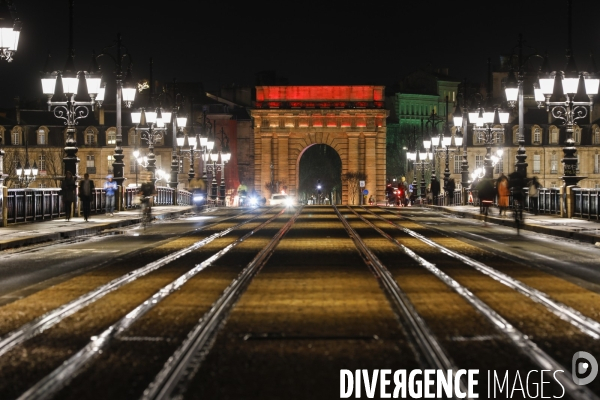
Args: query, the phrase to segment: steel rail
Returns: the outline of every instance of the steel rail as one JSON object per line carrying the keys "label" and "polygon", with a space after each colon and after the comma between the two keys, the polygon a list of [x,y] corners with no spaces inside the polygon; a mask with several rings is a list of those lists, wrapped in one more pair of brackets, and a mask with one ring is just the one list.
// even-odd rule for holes
{"label": "steel rail", "polygon": [[492,323],[494,327],[502,333],[535,364],[550,375],[552,370],[562,370],[564,374],[559,374],[555,377],[561,383],[572,398],[584,400],[599,400],[597,396],[585,386],[576,385],[573,381],[572,376],[565,367],[541,349],[530,339],[494,310],[475,295],[467,288],[439,269],[433,264],[411,250],[386,233],[352,209],[354,214],[384,237],[402,249],[405,253],[447,285],[462,297]]}
{"label": "steel rail", "polygon": [[224,290],[223,294],[190,332],[187,338],[168,360],[154,380],[146,389],[141,399],[146,400],[182,398],[190,382],[198,371],[201,362],[208,350],[204,351],[215,337],[222,323],[227,317],[234,304],[248,286],[250,282],[266,263],[283,237],[295,222],[303,207],[298,207],[294,215],[244,269],[236,279]]}
{"label": "steel rail", "polygon": [[[377,278],[379,278],[393,304],[397,310],[406,332],[409,339],[421,353],[416,355],[421,361],[425,368],[441,369],[445,371],[452,370],[453,380],[458,370],[435,336],[430,330],[425,322],[418,313],[408,297],[385,266],[368,247],[362,239],[343,216],[335,205],[333,207],[348,234],[352,239],[365,259],[365,261],[372,269]],[[461,385],[464,389],[464,384],[461,380]],[[353,211],[349,206],[348,208]]]}
{"label": "steel rail", "polygon": [[[4,354],[16,346],[59,323],[59,322],[109,293],[143,276],[164,266],[178,258],[208,244],[214,240],[227,234],[233,230],[238,228],[260,217],[263,213],[224,230],[216,233],[185,248],[161,258],[111,281],[39,317],[8,333],[0,339],[0,357]],[[217,225],[229,219],[238,217],[240,215],[236,215],[206,227],[204,229]]]}
{"label": "steel rail", "polygon": [[92,337],[88,344],[53,371],[39,381],[20,396],[17,400],[39,400],[50,399],[54,396],[82,371],[97,356],[101,354],[111,343],[115,336],[123,332],[164,299],[176,291],[193,277],[241,243],[284,213],[285,209],[279,212],[243,236],[228,245],[201,263],[196,265],[190,270],[159,290],[153,295],[118,321],[104,330],[101,334]]}
{"label": "steel rail", "polygon": [[[429,245],[438,249],[445,254],[453,258],[457,259],[510,288],[526,296],[535,302],[544,306],[551,312],[563,320],[570,323],[584,333],[595,339],[600,339],[600,323],[584,315],[580,312],[565,304],[551,298],[546,294],[483,263],[449,249],[420,234],[384,218],[368,209],[364,210],[387,222],[398,229],[411,236],[420,240]],[[389,211],[385,211],[398,217],[405,218],[395,213]]]}

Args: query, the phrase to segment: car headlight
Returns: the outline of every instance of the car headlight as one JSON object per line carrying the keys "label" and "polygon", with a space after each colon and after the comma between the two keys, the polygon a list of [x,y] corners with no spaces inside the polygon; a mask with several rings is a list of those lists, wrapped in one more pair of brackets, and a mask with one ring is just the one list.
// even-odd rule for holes
{"label": "car headlight", "polygon": [[249,200],[250,204],[252,205],[256,205],[258,201],[257,202],[257,198],[253,197],[252,196]]}
{"label": "car headlight", "polygon": [[196,195],[198,196],[194,196],[193,199],[194,202],[202,201],[203,200],[203,196],[201,195]]}
{"label": "car headlight", "polygon": [[285,202],[286,206],[293,206],[294,204],[294,202],[292,198],[287,198]]}

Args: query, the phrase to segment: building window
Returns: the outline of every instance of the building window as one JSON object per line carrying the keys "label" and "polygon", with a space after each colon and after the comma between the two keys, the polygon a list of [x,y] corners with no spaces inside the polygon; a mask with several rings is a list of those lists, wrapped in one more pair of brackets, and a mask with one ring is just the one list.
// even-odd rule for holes
{"label": "building window", "polygon": [[559,131],[558,127],[554,126],[551,126],[550,129],[550,143],[553,144],[558,144],[559,138]]}
{"label": "building window", "polygon": [[581,135],[581,127],[575,125],[573,129],[573,139],[576,144],[578,144],[580,143]]}
{"label": "building window", "polygon": [[480,145],[484,144],[484,134],[481,132],[477,132],[476,135],[475,140],[476,138],[475,144]]}
{"label": "building window", "polygon": [[484,160],[484,156],[482,155],[476,155],[475,158],[475,169],[482,168],[483,168]]}
{"label": "building window", "polygon": [[534,154],[533,157],[533,173],[535,174],[539,174],[541,171],[541,155],[537,154]]}
{"label": "building window", "polygon": [[551,169],[550,173],[553,174],[557,174],[558,172],[558,159],[556,154],[552,154],[551,157]]}
{"label": "building window", "polygon": [[115,160],[112,154],[107,156],[108,166],[108,173],[113,173],[113,164]]}
{"label": "building window", "polygon": [[600,154],[595,154],[594,159],[594,173],[596,174],[600,173]]}
{"label": "building window", "polygon": [[494,169],[496,174],[499,174],[504,172],[503,169],[503,158],[500,158],[496,164]]}
{"label": "building window", "polygon": [[577,154],[577,160],[576,171],[579,172],[580,170],[580,156],[581,155]]}
{"label": "building window", "polygon": [[95,160],[95,156],[93,155],[87,155],[86,158],[86,172],[90,174],[96,174]]}
{"label": "building window", "polygon": [[596,126],[595,125],[594,132],[594,144],[600,144],[600,127]]}
{"label": "building window", "polygon": [[45,155],[39,155],[38,160],[38,169],[40,172],[46,170],[46,166],[45,164],[46,160],[45,159]]}
{"label": "building window", "polygon": [[38,132],[38,137],[37,144],[40,145],[45,145],[46,143],[46,133],[44,129],[39,129]]}
{"label": "building window", "polygon": [[513,144],[518,144],[519,140],[519,126],[517,125],[513,127]]}
{"label": "building window", "polygon": [[91,146],[95,144],[96,142],[95,138],[95,134],[94,130],[90,129],[88,129],[87,131],[86,129],[85,140],[85,144]]}
{"label": "building window", "polygon": [[461,173],[462,156],[458,156],[458,155],[454,157],[454,173],[456,174]]}
{"label": "building window", "polygon": [[12,145],[20,145],[20,131],[18,130],[14,130],[16,131],[12,131]]}
{"label": "building window", "polygon": [[541,144],[541,130],[539,127],[535,127],[537,128],[534,128],[533,137],[533,143],[536,144]]}
{"label": "building window", "polygon": [[106,135],[107,145],[116,145],[116,132],[115,128],[111,128],[107,130]]}

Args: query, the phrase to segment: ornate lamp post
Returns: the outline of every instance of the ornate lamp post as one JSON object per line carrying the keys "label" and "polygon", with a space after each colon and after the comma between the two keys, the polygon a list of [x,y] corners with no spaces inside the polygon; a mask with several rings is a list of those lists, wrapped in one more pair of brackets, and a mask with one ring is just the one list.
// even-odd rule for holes
{"label": "ornate lamp post", "polygon": [[457,147],[457,151],[462,146],[461,178],[461,190],[462,194],[461,199],[461,204],[466,205],[468,200],[466,196],[466,189],[469,184],[469,178],[467,144],[466,136],[467,134],[467,121],[468,117],[463,115],[463,113],[457,101],[455,110],[453,114],[453,121],[456,128],[455,135],[455,144]]}
{"label": "ornate lamp post", "polygon": [[[177,92],[176,80],[174,78],[173,85],[173,96],[172,119],[172,133],[176,140],[173,141],[173,146],[171,168],[169,186],[174,189],[178,187],[178,176],[180,172],[180,150],[183,145],[183,138],[184,134],[181,131],[187,122],[187,116],[179,111],[181,110],[183,103],[183,96]],[[181,145],[179,138],[180,134],[182,138]]]}
{"label": "ornate lamp post", "polygon": [[14,7],[11,1],[0,0],[0,60],[6,60],[8,63],[12,61],[14,53],[17,51],[21,28],[21,21],[17,18],[13,19],[12,15],[14,12]]}
{"label": "ornate lamp post", "polygon": [[425,128],[427,133],[424,139],[424,143],[426,151],[431,150],[431,159],[432,163],[431,170],[431,182],[436,178],[436,166],[434,154],[439,146],[439,137],[440,133],[438,132],[437,125],[443,122],[443,118],[442,118],[435,114],[435,110],[432,110],[430,117],[425,121]]}
{"label": "ornate lamp post", "polygon": [[[436,135],[431,135],[432,150],[439,161],[444,160],[444,182],[443,189],[445,194],[447,191],[447,184],[450,177],[449,161],[451,156],[450,153],[454,154],[455,148],[451,147],[453,138],[448,125],[448,121],[445,121],[443,131]],[[446,97],[446,116],[448,116],[448,97]],[[432,178],[434,173],[432,172]]]}
{"label": "ornate lamp post", "polygon": [[154,186],[156,182],[156,158],[154,152],[154,145],[162,139],[166,130],[164,123],[159,115],[161,112],[160,108],[157,109],[150,107],[151,108],[132,111],[132,121],[136,126],[136,132],[140,132],[140,137],[148,143],[148,155],[144,157],[144,162],[140,163],[152,174],[151,179],[152,186]]}
{"label": "ornate lamp post", "polygon": [[[518,136],[518,140],[519,146],[516,157],[515,170],[523,176],[527,175],[526,151],[524,145],[524,82],[526,75],[525,67],[529,61],[536,57],[544,58],[537,54],[533,54],[523,57],[523,44],[522,35],[519,35],[518,54],[518,63],[516,76],[513,68],[510,69],[509,74],[507,78],[505,90],[508,105],[512,110],[518,104],[519,129]],[[535,99],[538,103],[538,107],[541,107],[545,99],[538,87],[534,83],[534,93]]]}
{"label": "ornate lamp post", "polygon": [[28,153],[28,146],[26,140],[25,145],[25,167],[23,168],[20,161],[17,160],[16,173],[20,186],[27,188],[31,182],[35,181],[38,173],[38,169],[35,161],[33,162],[33,166],[31,168]]}
{"label": "ornate lamp post", "polygon": [[[62,71],[49,71],[49,57],[41,80],[44,94],[48,96],[48,111],[52,111],[52,106],[55,117],[65,120],[64,124],[67,126],[67,137],[65,145],[65,149],[66,155],[63,159],[65,172],[70,171],[74,177],[78,175],[78,166],[79,160],[76,154],[78,150],[75,138],[76,127],[79,119],[86,118],[89,114],[89,109],[85,106],[90,106],[93,112],[95,104],[95,98],[99,91],[101,77],[99,73],[95,71],[76,71],[74,63],[73,34],[73,6],[74,0],[69,2],[70,29],[69,38],[69,53],[66,64]],[[84,78],[91,101],[75,101],[77,93],[79,82],[81,76],[85,77]],[[63,89],[63,94],[67,101],[52,101],[55,91],[57,76],[61,77]]]}
{"label": "ornate lamp post", "polygon": [[[170,110],[163,110],[162,107],[154,107],[154,94],[151,86],[150,98],[149,100],[150,104],[148,107],[137,109],[131,112],[132,123],[136,124],[135,131],[140,134],[140,140],[145,140],[148,144],[148,153],[146,157],[146,162],[144,166],[151,174],[151,182],[154,187],[157,179],[156,172],[156,158],[154,152],[154,148],[155,144],[162,140],[167,131],[166,123],[170,123],[172,114]],[[153,82],[152,77],[152,59],[150,59],[150,82]]]}
{"label": "ornate lamp post", "polygon": [[474,138],[476,138],[486,146],[486,154],[484,160],[484,172],[483,177],[493,179],[493,170],[495,163],[492,157],[491,148],[495,143],[500,143],[504,133],[504,125],[508,123],[509,113],[501,110],[497,107],[489,111],[480,106],[475,110],[469,112],[469,122],[474,123],[473,132]]}
{"label": "ornate lamp post", "polygon": [[[211,152],[210,157],[212,164],[207,166],[212,175],[212,195],[217,198],[217,188],[216,173],[220,172],[220,188],[218,197],[224,205],[225,195],[225,185],[224,172],[225,164],[230,160],[231,154],[229,147],[229,139],[222,127],[220,141],[222,149],[215,153]],[[220,158],[220,163],[218,162]]]}
{"label": "ornate lamp post", "polygon": [[413,162],[414,175],[413,184],[413,190],[419,189],[419,186],[417,184],[417,175],[420,171],[420,191],[419,196],[421,204],[423,204],[426,194],[425,172],[430,169],[431,161],[429,157],[429,154],[424,147],[419,150],[415,150],[414,152],[408,152],[407,155],[408,159]]}
{"label": "ornate lamp post", "polygon": [[[209,154],[212,150],[214,146],[214,141],[209,139],[209,135],[199,134],[194,130],[193,111],[193,101],[190,101],[190,115],[193,117],[188,119],[184,116],[177,116],[177,123],[180,128],[176,138],[178,149],[178,158],[188,158],[190,161],[190,168],[188,174],[188,182],[196,175],[195,166],[195,158],[201,156],[203,162],[203,174],[202,178],[205,182],[208,194],[208,185],[206,181],[206,165],[209,159]],[[183,128],[189,120],[190,124],[185,133],[183,132]],[[205,132],[207,126],[205,122],[200,129]]]}
{"label": "ornate lamp post", "polygon": [[571,39],[571,0],[568,4],[568,38],[567,61],[565,71],[549,71],[546,63],[539,80],[540,90],[545,99],[546,109],[554,118],[563,120],[566,127],[567,136],[563,150],[564,156],[562,160],[564,171],[563,181],[566,186],[577,185],[580,180],[586,178],[582,176],[577,176],[577,162],[575,143],[573,136],[574,126],[578,123],[575,121],[588,117],[588,108],[593,107],[593,98],[598,92],[600,80],[593,74],[586,72],[578,71],[572,52]]}
{"label": "ornate lamp post", "polygon": [[[113,170],[114,179],[119,186],[123,187],[124,175],[124,160],[123,150],[121,146],[122,142],[121,103],[123,102],[127,108],[130,108],[135,98],[136,89],[133,84],[131,76],[132,60],[127,48],[122,44],[121,35],[118,33],[116,43],[112,46],[106,47],[100,54],[94,57],[94,61],[104,56],[112,60],[115,65],[116,91],[116,134]],[[100,86],[96,100],[101,108],[104,100],[106,84]],[[123,61],[127,56],[129,63],[124,81],[123,79]],[[110,53],[111,49],[116,49],[116,57]],[[137,184],[137,173],[136,175],[136,186]]]}

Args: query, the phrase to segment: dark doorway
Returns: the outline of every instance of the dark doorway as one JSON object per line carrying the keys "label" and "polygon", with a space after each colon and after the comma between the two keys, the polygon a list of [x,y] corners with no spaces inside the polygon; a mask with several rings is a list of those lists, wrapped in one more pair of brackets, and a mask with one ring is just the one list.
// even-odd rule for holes
{"label": "dark doorway", "polygon": [[305,149],[300,159],[299,168],[299,176],[298,201],[306,204],[340,204],[341,200],[342,184],[341,180],[342,168],[342,163],[339,154],[330,146],[323,144],[315,144]]}

